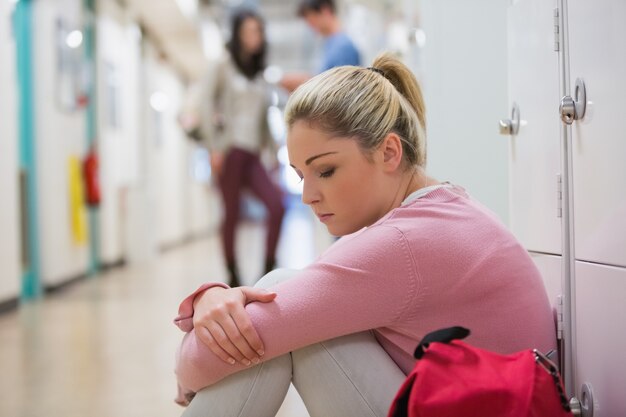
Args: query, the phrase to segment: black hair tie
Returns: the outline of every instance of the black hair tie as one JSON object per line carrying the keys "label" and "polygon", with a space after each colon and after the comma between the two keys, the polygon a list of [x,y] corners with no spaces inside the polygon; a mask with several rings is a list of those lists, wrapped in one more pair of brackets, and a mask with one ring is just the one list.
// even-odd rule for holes
{"label": "black hair tie", "polygon": [[373,67],[367,67],[366,69],[373,71],[379,74],[388,79],[387,75],[380,69]]}

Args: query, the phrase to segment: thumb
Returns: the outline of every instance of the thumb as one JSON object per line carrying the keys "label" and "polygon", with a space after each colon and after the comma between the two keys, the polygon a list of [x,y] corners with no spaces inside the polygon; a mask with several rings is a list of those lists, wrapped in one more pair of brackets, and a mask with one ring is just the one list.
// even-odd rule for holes
{"label": "thumb", "polygon": [[246,298],[246,303],[255,301],[264,302],[264,303],[273,301],[277,295],[276,293],[263,289],[259,288],[249,287],[240,287],[241,291],[242,291]]}

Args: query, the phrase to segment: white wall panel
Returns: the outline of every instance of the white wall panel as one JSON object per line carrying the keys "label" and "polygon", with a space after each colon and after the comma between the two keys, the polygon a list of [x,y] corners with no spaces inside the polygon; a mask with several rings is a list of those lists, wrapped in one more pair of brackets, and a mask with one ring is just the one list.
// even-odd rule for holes
{"label": "white wall panel", "polygon": [[148,161],[150,174],[147,180],[154,191],[158,205],[157,219],[158,227],[158,242],[160,246],[173,244],[216,227],[215,204],[221,204],[216,200],[217,194],[205,191],[206,184],[197,182],[192,174],[195,144],[192,144],[182,131],[177,119],[185,92],[184,86],[168,66],[157,60],[150,60],[148,67],[149,79],[146,90],[148,101],[158,93],[164,100],[165,105],[161,112],[152,108],[148,110],[147,124],[148,140],[152,155],[152,160]]}
{"label": "white wall panel", "polygon": [[560,172],[560,121],[556,113],[560,99],[559,89],[558,56],[554,49],[554,22],[553,17],[554,1],[536,0],[520,0],[511,4],[508,13],[508,47],[509,73],[508,88],[509,100],[507,110],[502,112],[501,119],[510,118],[513,103],[517,103],[520,113],[520,127],[517,136],[502,136],[510,142],[510,197],[511,229],[528,250],[561,255],[561,229],[560,220],[557,216],[557,176]]}
{"label": "white wall panel", "polygon": [[123,12],[115,3],[102,6],[102,14],[97,23],[98,73],[98,142],[100,157],[102,202],[100,210],[100,257],[103,262],[114,262],[124,257],[127,236],[128,208],[129,201],[136,201],[129,194],[139,181],[141,169],[140,146],[140,129],[141,117],[139,105],[141,87],[139,78],[141,61],[140,43],[141,39],[138,29],[128,21]]}
{"label": "white wall panel", "polygon": [[162,108],[158,111],[148,105],[146,117],[148,175],[146,179],[148,187],[156,202],[155,224],[158,244],[162,246],[177,243],[186,237],[186,231],[188,196],[186,184],[189,180],[189,156],[183,132],[178,125],[176,118],[182,98],[182,85],[172,70],[158,58],[156,52],[149,48],[145,63],[147,80],[144,99],[149,103],[156,93],[160,97]]}
{"label": "white wall panel", "polygon": [[33,41],[34,83],[36,155],[38,190],[38,216],[40,236],[41,275],[43,284],[55,284],[67,278],[72,278],[85,272],[88,264],[88,249],[87,242],[80,244],[75,242],[72,236],[68,164],[71,156],[80,157],[84,154],[85,132],[85,110],[70,112],[61,108],[58,99],[59,90],[57,45],[58,35],[56,31],[57,18],[63,17],[69,23],[75,23],[78,28],[80,5],[79,1],[64,1],[42,0],[33,3],[34,10],[33,21],[34,32]]}
{"label": "white wall panel", "polygon": [[172,243],[180,241],[186,237],[186,214],[187,202],[186,183],[188,179],[188,152],[182,133],[176,122],[176,114],[182,91],[180,83],[174,74],[168,69],[162,68],[158,85],[155,85],[153,91],[165,94],[167,98],[167,107],[161,114],[162,141],[160,151],[161,168],[159,173],[162,201],[161,222],[163,226],[161,238],[161,243]]}
{"label": "white wall panel", "polygon": [[570,77],[572,92],[576,78],[584,79],[587,92],[587,110],[583,120],[572,124],[575,238],[575,249],[576,259],[621,266],[626,266],[626,165],[624,161],[626,154],[626,131],[623,127],[623,105],[626,94],[626,27],[623,22],[626,17],[626,2],[619,0],[600,0],[592,2],[581,0],[568,0]]}
{"label": "white wall panel", "polygon": [[0,63],[0,117],[0,183],[0,191],[3,195],[0,200],[0,302],[19,296],[20,270],[20,247],[19,226],[20,218],[18,210],[19,201],[18,190],[18,166],[17,91],[15,43],[12,35],[10,21],[12,9],[10,2],[0,0]]}
{"label": "white wall panel", "polygon": [[578,398],[581,399],[580,388],[583,383],[589,383],[593,386],[594,399],[597,404],[593,417],[614,417],[626,415],[626,401],[624,401],[624,390],[626,386],[626,334],[624,330],[623,319],[626,315],[626,269],[581,262],[576,262],[575,274],[576,298],[576,312],[575,317],[576,333],[575,340],[577,361],[576,365],[575,386]]}
{"label": "white wall panel", "polygon": [[508,225],[508,140],[498,134],[498,122],[507,110],[507,61],[506,56],[507,40],[506,12],[507,2],[496,0],[422,0],[421,5],[421,16],[426,38],[423,54],[423,81],[428,124],[428,171],[439,180],[449,180],[465,187],[469,193],[496,213],[504,223]]}

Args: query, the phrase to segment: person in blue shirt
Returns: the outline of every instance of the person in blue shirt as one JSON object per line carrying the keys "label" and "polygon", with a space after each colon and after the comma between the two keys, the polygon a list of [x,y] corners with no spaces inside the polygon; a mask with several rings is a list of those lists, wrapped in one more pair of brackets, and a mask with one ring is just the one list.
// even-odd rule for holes
{"label": "person in blue shirt", "polygon": [[[336,8],[333,0],[302,0],[299,5],[298,11],[298,15],[305,20],[311,28],[325,38],[324,44],[322,61],[318,67],[318,73],[322,72],[334,67],[345,65],[361,66],[361,61],[359,52],[352,41],[342,29],[340,20],[336,13]],[[281,85],[290,92],[294,90],[301,84],[308,80],[313,75],[304,73],[292,73],[284,76],[281,81]]]}

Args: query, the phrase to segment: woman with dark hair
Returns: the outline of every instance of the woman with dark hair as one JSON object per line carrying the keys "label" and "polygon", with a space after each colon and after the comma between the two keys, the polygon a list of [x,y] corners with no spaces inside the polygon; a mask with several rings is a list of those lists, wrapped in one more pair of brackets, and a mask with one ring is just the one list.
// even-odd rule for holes
{"label": "woman with dark hair", "polygon": [[275,143],[271,136],[267,121],[267,111],[269,104],[269,87],[261,75],[265,67],[266,44],[263,21],[259,15],[249,10],[243,10],[233,15],[231,40],[227,44],[228,55],[217,66],[209,78],[213,86],[204,105],[204,127],[207,146],[210,152],[212,170],[217,177],[224,204],[224,217],[221,231],[223,248],[231,286],[240,286],[235,253],[235,231],[238,223],[241,191],[247,187],[258,197],[267,209],[268,229],[266,247],[265,273],[271,271],[275,265],[275,254],[284,210],[280,189],[273,183],[261,162],[260,155],[265,147],[276,152]]}
{"label": "woman with dark hair", "polygon": [[263,22],[260,16],[249,10],[241,10],[232,17],[232,26],[231,39],[226,46],[234,62],[239,70],[248,78],[252,79],[260,72],[265,69],[265,60],[267,44],[265,39]]}

